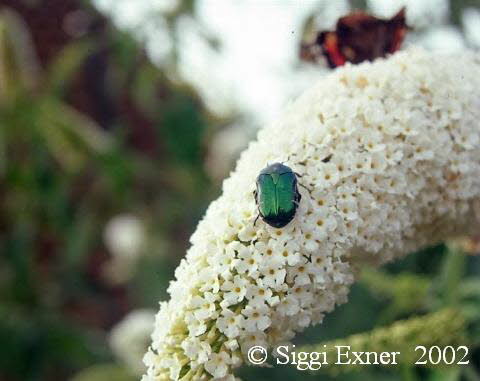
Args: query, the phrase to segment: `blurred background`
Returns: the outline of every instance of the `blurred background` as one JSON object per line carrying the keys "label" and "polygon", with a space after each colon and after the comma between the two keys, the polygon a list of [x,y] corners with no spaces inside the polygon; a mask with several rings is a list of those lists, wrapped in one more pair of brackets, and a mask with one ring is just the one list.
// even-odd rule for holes
{"label": "blurred background", "polygon": [[[299,43],[315,31],[333,28],[337,19],[354,9],[365,9],[378,16],[389,17],[406,5],[408,23],[412,28],[405,43],[455,53],[480,47],[480,0],[337,0],[333,1],[225,0],[0,0],[0,381],[101,380],[138,380],[143,371],[141,359],[146,349],[159,301],[167,298],[166,288],[176,266],[189,246],[188,240],[209,203],[220,195],[222,178],[227,177],[239,154],[260,127],[278,117],[286,103],[329,69],[325,65],[300,62]],[[329,315],[321,326],[308,330],[296,343],[316,343],[378,329],[396,321],[453,307],[462,309],[469,317],[457,339],[468,340],[472,362],[467,367],[442,369],[415,368],[407,365],[394,368],[316,372],[312,376],[287,367],[268,369],[249,368],[242,371],[245,380],[462,380],[480,381],[480,256],[480,239],[468,237],[411,255],[378,271],[367,271],[352,290],[349,303]]]}

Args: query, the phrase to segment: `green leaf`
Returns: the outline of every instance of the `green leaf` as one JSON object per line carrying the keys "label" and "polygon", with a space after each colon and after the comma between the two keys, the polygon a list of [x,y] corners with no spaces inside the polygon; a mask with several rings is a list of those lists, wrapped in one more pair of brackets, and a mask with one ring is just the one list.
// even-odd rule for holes
{"label": "green leaf", "polygon": [[64,271],[76,271],[81,269],[86,255],[89,253],[89,249],[93,241],[94,233],[98,231],[98,227],[95,223],[95,218],[92,214],[85,210],[79,210],[73,221],[70,229],[66,233],[66,245],[64,253],[64,259],[66,267]]}
{"label": "green leaf", "polygon": [[71,43],[62,49],[50,64],[45,75],[46,77],[46,82],[45,89],[50,95],[61,96],[74,74],[78,72],[79,69],[85,60],[92,51],[93,44],[89,41],[82,40]]}
{"label": "green leaf", "polygon": [[389,299],[389,304],[386,310],[384,311],[380,320],[385,321],[390,321],[401,315],[426,307],[429,301],[429,295],[431,288],[431,281],[427,277],[406,272],[395,275],[384,272],[380,270],[366,269],[362,273],[361,282],[370,289],[373,294],[379,297]]}
{"label": "green leaf", "polygon": [[480,375],[472,365],[470,365],[463,369],[463,374],[466,381],[480,381]]}
{"label": "green leaf", "polygon": [[462,281],[462,282],[459,286],[459,291],[458,289],[459,294],[463,297],[480,297],[480,279],[477,277],[471,277]]}
{"label": "green leaf", "polygon": [[38,85],[37,80],[40,76],[38,75],[40,70],[33,48],[33,44],[26,27],[20,17],[14,12],[7,8],[3,8],[0,13],[0,104],[8,104],[15,100],[17,96],[25,91],[31,91]]}
{"label": "green leaf", "polygon": [[77,170],[85,165],[86,161],[93,155],[98,155],[107,152],[111,147],[111,138],[95,123],[90,119],[69,106],[54,99],[48,99],[41,103],[37,122],[39,131],[43,137],[52,154],[63,167],[68,170],[73,171]]}
{"label": "green leaf", "polygon": [[436,370],[432,370],[430,376],[428,380],[431,381],[459,381],[461,376],[461,369],[459,368],[447,368],[449,369]]}
{"label": "green leaf", "polygon": [[453,245],[449,245],[444,261],[441,275],[438,286],[441,291],[441,294],[445,305],[454,305],[458,304],[460,300],[459,295],[460,284],[462,282],[466,267],[466,260],[465,255],[462,250],[459,249]]}
{"label": "green leaf", "polygon": [[125,368],[115,364],[104,364],[100,365],[96,365],[88,368],[82,371],[73,377],[70,381],[103,381],[107,380],[124,381],[136,381],[136,378],[131,375]]}

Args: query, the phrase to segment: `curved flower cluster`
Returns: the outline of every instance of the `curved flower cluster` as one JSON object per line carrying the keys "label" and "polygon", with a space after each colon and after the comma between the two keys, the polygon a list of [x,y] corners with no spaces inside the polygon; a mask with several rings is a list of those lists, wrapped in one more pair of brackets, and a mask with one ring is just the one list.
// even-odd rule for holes
{"label": "curved flower cluster", "polygon": [[[223,195],[211,205],[191,239],[192,246],[176,271],[176,279],[169,287],[171,301],[162,303],[157,316],[152,345],[144,360],[149,370],[142,380],[234,380],[233,369],[244,362],[246,352],[253,344],[269,347],[289,342],[298,331],[322,321],[323,315],[345,301],[358,263],[382,263],[407,252],[438,241],[472,224],[480,190],[480,59],[473,54],[451,57],[411,49],[384,60],[339,68],[327,76],[290,106],[281,121],[260,131],[258,137],[241,156],[236,169],[223,185]],[[254,225],[258,210],[252,193],[258,173],[268,164],[282,160],[302,177],[298,180],[309,190],[300,187],[302,198],[294,220],[283,229],[274,229],[260,220]]]}

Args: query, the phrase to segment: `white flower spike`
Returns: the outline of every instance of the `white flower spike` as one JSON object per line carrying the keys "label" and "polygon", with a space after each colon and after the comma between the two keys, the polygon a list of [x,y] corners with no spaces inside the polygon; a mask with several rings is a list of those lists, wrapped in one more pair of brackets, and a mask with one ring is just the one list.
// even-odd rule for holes
{"label": "white flower spike", "polygon": [[[480,57],[468,52],[454,56],[446,56],[410,49],[374,62],[339,68],[327,75],[289,107],[279,122],[260,131],[257,138],[241,156],[236,169],[223,185],[223,195],[211,205],[191,239],[192,246],[178,268],[169,289],[171,300],[163,303],[157,316],[152,345],[144,360],[148,369],[142,381],[234,379],[233,370],[246,360],[246,352],[252,345],[272,346],[290,341],[297,332],[322,321],[323,316],[337,305],[345,302],[359,263],[380,264],[474,227],[480,206]],[[257,175],[267,164],[288,159],[287,165],[303,176],[299,179],[310,191],[300,187],[302,198],[294,220],[283,229],[274,229],[260,220],[254,225],[257,209],[253,195]]]}

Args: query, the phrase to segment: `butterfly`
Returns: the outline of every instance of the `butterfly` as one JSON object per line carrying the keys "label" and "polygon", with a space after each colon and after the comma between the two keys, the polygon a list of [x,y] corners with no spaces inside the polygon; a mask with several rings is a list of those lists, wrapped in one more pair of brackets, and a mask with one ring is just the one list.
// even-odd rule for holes
{"label": "butterfly", "polygon": [[357,11],[340,18],[337,22],[335,31],[324,31],[318,32],[313,43],[301,44],[300,57],[303,61],[317,62],[321,56],[325,57],[330,67],[335,68],[349,62],[356,64],[367,60],[371,61],[378,57],[382,57],[395,52],[399,49],[409,28],[406,23],[405,8],[403,8],[390,19],[381,19],[362,11]]}

